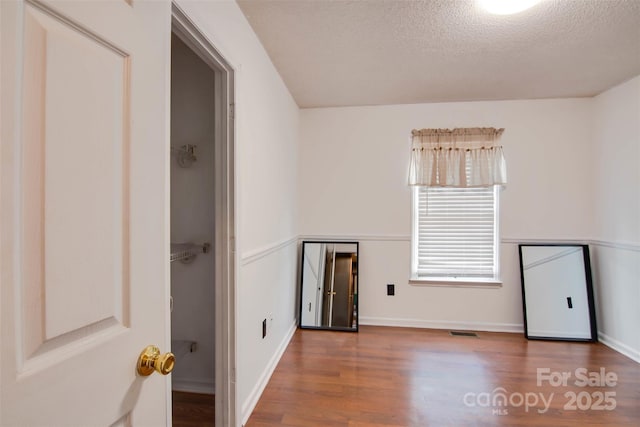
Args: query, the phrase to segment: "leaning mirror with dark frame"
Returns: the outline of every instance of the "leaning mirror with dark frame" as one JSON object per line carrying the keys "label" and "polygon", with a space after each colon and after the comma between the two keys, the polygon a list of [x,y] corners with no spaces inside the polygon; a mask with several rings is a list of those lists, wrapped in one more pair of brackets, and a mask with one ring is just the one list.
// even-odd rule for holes
{"label": "leaning mirror with dark frame", "polygon": [[358,242],[322,241],[303,241],[302,248],[300,307],[299,327],[310,329],[323,329],[349,331],[358,332]]}
{"label": "leaning mirror with dark frame", "polygon": [[571,244],[519,244],[519,251],[525,331],[525,335],[527,339],[582,341],[597,342],[597,333],[591,271],[588,246]]}

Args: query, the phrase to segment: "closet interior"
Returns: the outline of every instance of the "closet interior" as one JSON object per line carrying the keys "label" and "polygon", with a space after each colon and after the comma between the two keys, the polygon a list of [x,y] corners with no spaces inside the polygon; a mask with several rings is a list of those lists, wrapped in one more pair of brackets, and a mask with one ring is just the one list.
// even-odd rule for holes
{"label": "closet interior", "polygon": [[214,141],[214,104],[215,72],[176,35],[172,33],[171,52],[171,219],[171,332],[172,350],[176,357],[176,366],[172,374],[173,402],[173,425],[214,425],[215,362],[215,266],[212,245],[214,238]]}

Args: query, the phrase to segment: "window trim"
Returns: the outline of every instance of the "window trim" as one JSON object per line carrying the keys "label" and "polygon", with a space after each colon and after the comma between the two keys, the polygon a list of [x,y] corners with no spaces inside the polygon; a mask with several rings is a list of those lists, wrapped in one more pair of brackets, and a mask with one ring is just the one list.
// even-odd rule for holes
{"label": "window trim", "polygon": [[500,199],[499,194],[502,187],[496,184],[493,189],[494,193],[494,255],[495,259],[494,264],[495,272],[493,278],[483,278],[466,276],[460,277],[430,276],[419,276],[417,273],[418,255],[417,257],[418,248],[416,232],[418,227],[418,196],[419,186],[413,186],[411,191],[411,266],[409,284],[413,285],[455,287],[469,287],[494,288],[502,286],[501,269],[501,265],[500,258],[501,254],[500,223]]}

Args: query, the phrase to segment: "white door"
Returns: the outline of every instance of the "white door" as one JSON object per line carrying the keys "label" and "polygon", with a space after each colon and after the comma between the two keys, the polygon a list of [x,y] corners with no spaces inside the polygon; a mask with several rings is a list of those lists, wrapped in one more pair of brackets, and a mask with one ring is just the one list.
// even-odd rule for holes
{"label": "white door", "polygon": [[304,255],[303,260],[303,267],[301,322],[301,326],[322,326],[322,300],[324,284],[325,255],[326,253],[325,244],[317,243],[305,242],[303,250]]}
{"label": "white door", "polygon": [[1,0],[0,5],[1,70],[0,219],[0,312],[2,337],[0,355],[0,426],[159,426],[167,423],[169,379],[156,373],[146,378],[136,375],[137,356],[149,343],[169,351],[168,288],[168,87],[170,24],[170,3],[165,1],[123,0],[37,1]]}

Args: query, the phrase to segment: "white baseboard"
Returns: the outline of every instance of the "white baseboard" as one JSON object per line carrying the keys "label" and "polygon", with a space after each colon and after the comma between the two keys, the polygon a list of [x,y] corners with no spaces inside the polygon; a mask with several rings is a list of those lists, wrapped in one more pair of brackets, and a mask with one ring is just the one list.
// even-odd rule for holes
{"label": "white baseboard", "polygon": [[638,363],[640,363],[640,351],[629,346],[609,336],[602,332],[598,332],[598,338],[600,342],[614,350],[628,357]]}
{"label": "white baseboard", "polygon": [[177,379],[173,378],[172,381],[172,390],[176,391],[196,393],[211,394],[215,394],[215,383],[210,381]]}
{"label": "white baseboard", "polygon": [[295,332],[297,328],[297,322],[294,322],[291,326],[264,370],[257,383],[242,406],[242,421],[241,425],[245,425],[258,402],[272,375]]}
{"label": "white baseboard", "polygon": [[521,333],[525,332],[522,324],[497,323],[479,322],[442,321],[413,319],[366,317],[360,317],[359,324],[364,325],[389,326],[418,328],[435,329],[467,330],[478,331],[498,332]]}

